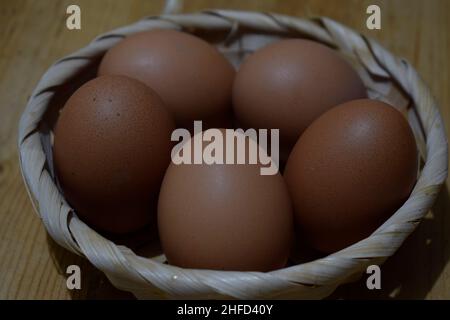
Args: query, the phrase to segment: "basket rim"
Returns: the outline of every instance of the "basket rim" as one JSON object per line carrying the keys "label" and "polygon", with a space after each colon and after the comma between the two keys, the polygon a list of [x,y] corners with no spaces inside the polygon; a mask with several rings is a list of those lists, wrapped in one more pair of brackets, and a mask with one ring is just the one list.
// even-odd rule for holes
{"label": "basket rim", "polygon": [[[117,261],[113,267],[104,262],[109,259],[100,247],[106,245],[123,264],[122,268],[133,266],[133,276],[136,281],[144,281],[158,291],[166,291],[176,295],[178,291],[172,287],[189,286],[195,289],[199,282],[217,293],[239,297],[255,296],[257,288],[273,292],[272,283],[279,291],[294,286],[329,286],[338,285],[341,279],[348,278],[354,272],[375,261],[381,261],[394,253],[406,238],[415,228],[417,223],[431,206],[447,176],[448,156],[446,134],[438,107],[429,90],[413,67],[406,60],[397,58],[376,42],[329,18],[321,17],[308,19],[277,14],[227,10],[209,10],[198,13],[151,16],[129,25],[100,35],[85,47],[59,60],[47,70],[32,93],[20,120],[18,145],[20,170],[35,210],[42,219],[47,230],[58,243],[71,251],[84,256],[105,273],[114,282],[118,283]],[[251,272],[186,269],[160,263],[152,258],[139,257],[126,247],[118,246],[96,233],[74,215],[61,194],[48,196],[49,203],[40,200],[46,198],[37,190],[46,190],[41,186],[56,189],[45,166],[46,161],[42,143],[39,138],[38,126],[52,96],[62,84],[92,57],[105,51],[127,35],[140,31],[152,29],[156,24],[158,28],[180,29],[234,30],[238,27],[246,27],[266,33],[273,32],[284,35],[293,30],[300,35],[304,32],[321,42],[336,46],[336,38],[340,32],[360,45],[365,44],[370,50],[381,67],[387,74],[398,82],[411,98],[426,133],[427,156],[424,167],[408,200],[381,226],[370,236],[342,250],[316,260],[265,273]],[[52,207],[58,207],[66,213],[52,219],[42,212]],[[399,215],[399,211],[408,209],[417,202],[421,203],[415,215]],[[324,269],[339,266],[335,272],[328,275],[324,272],[318,273],[311,270],[320,265]],[[239,282],[246,282],[252,289],[249,293],[238,290]],[[30,168],[28,164],[32,160],[38,162],[41,172]],[[223,276],[227,285],[218,289],[216,283]],[[396,233],[395,239],[383,240],[387,233]],[[155,275],[161,272],[167,274],[159,279]],[[172,279],[171,288],[163,282]],[[100,244],[91,248],[93,239]],[[270,284],[261,286],[262,281]],[[234,287],[231,291],[223,288]],[[121,282],[119,286],[128,287]],[[207,279],[214,279],[214,284]]]}

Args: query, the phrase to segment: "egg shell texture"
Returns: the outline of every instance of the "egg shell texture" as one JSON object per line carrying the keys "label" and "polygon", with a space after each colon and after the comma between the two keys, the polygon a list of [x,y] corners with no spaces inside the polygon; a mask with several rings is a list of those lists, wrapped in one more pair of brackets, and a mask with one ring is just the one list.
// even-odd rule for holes
{"label": "egg shell texture", "polygon": [[347,62],[333,50],[317,42],[301,39],[280,40],[255,52],[245,60],[238,71],[233,86],[233,107],[238,122],[245,127],[255,128],[280,129],[281,152],[288,153],[302,132],[320,115],[334,106],[347,101],[366,97],[366,91],[364,85],[358,75]]}
{"label": "egg shell texture", "polygon": [[416,145],[412,131],[402,114],[392,107],[382,102],[365,99],[345,103],[330,110],[315,121],[298,140],[288,160],[284,174],[294,205],[295,215],[300,231],[315,249],[325,252],[334,252],[368,236],[402,205],[409,195],[416,181],[418,161]]}
{"label": "egg shell texture", "polygon": [[205,127],[218,126],[229,127],[231,114],[231,90],[235,71],[231,64],[220,54],[218,50],[205,41],[190,34],[173,30],[152,30],[130,35],[108,51],[102,60],[98,70],[99,75],[110,74],[119,74],[138,79],[146,84],[158,93],[173,116],[178,126],[190,128],[194,120],[205,120]]}
{"label": "egg shell texture", "polygon": [[167,170],[161,189],[158,205],[158,223],[161,242],[169,263],[186,268],[250,271],[268,271],[283,267],[287,262],[293,237],[293,218],[291,201],[284,180],[280,174],[264,176],[260,174],[260,165],[240,164],[184,164],[176,165],[172,163]]}
{"label": "egg shell texture", "polygon": [[155,202],[164,173],[170,161],[171,140],[170,135],[175,126],[173,121],[157,94],[140,82],[123,76],[104,76],[89,81],[79,88],[67,101],[60,115],[55,128],[53,154],[56,172],[66,198],[75,208],[78,214],[94,227],[111,232],[127,232],[140,227],[149,221],[151,202]]}

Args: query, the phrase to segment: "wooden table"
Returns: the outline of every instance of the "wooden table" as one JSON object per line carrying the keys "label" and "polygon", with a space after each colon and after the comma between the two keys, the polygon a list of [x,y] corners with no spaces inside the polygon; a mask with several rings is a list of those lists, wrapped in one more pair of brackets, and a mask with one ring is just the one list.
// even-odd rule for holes
{"label": "wooden table", "polygon": [[[85,45],[98,34],[139,19],[144,16],[159,14],[164,6],[164,1],[135,0],[131,1],[113,0],[90,1],[86,0],[65,1],[49,0],[0,0],[0,299],[70,299],[131,298],[130,294],[122,292],[112,287],[102,274],[92,267],[87,261],[72,254],[56,245],[47,235],[32,207],[25,190],[19,170],[16,143],[18,122],[29,95],[44,71],[57,59]],[[216,8],[267,11],[298,16],[326,15],[377,39],[394,53],[408,59],[425,79],[439,102],[447,127],[450,127],[450,62],[450,1],[445,0],[363,1],[239,1],[227,0],[219,1],[194,0],[185,2],[182,12],[192,12],[209,8]],[[394,257],[388,260],[382,267],[382,290],[370,291],[365,288],[365,279],[339,288],[332,298],[379,298],[450,299],[450,208],[449,189],[445,187],[432,211]],[[70,264],[80,264],[83,273],[81,290],[70,291],[66,289],[65,269]],[[81,7],[82,17],[82,30],[70,32],[65,26],[67,5],[74,3]],[[377,31],[366,30],[366,9],[369,4],[378,4],[382,11],[382,29]]]}

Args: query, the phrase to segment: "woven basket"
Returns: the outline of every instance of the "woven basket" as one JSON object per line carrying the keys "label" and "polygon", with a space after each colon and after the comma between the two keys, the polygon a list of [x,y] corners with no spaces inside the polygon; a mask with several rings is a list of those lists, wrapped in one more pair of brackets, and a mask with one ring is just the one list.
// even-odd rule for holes
{"label": "woven basket", "polygon": [[[368,265],[381,263],[395,252],[431,207],[447,175],[447,143],[442,119],[435,101],[414,68],[406,61],[395,57],[376,42],[328,18],[303,19],[275,14],[217,10],[191,14],[167,15],[146,18],[138,22],[100,36],[86,47],[58,61],[45,73],[32,94],[20,121],[19,136],[20,163],[23,176],[32,201],[48,232],[57,243],[71,251],[83,256],[104,273],[117,288],[131,292],[138,298],[299,298],[315,299],[326,297],[340,285],[363,273]],[[61,107],[73,91],[87,80],[95,76],[96,68],[102,55],[127,35],[154,28],[177,29],[196,34],[214,44],[236,68],[249,53],[278,39],[291,37],[308,38],[321,42],[339,51],[355,68],[365,83],[369,96],[393,104],[406,115],[414,132],[421,158],[421,168],[417,182],[409,198],[399,210],[369,237],[338,252],[317,260],[266,273],[254,272],[234,272],[184,269],[164,264],[164,256],[148,258],[137,255],[127,247],[118,245],[100,235],[81,221],[64,199],[55,181],[52,159],[52,129]]]}

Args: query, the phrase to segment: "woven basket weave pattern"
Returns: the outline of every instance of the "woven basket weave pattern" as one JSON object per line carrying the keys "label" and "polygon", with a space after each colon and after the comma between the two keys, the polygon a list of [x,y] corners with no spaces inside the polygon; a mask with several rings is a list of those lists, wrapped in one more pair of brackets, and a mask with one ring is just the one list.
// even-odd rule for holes
{"label": "woven basket weave pattern", "polygon": [[[71,251],[85,257],[105,274],[116,287],[132,292],[139,298],[322,298],[328,295],[339,285],[362,273],[368,265],[381,263],[395,252],[431,207],[447,175],[447,142],[439,110],[428,89],[412,66],[405,61],[395,57],[377,43],[328,18],[302,19],[274,14],[216,10],[193,14],[167,15],[146,18],[136,23],[99,36],[88,46],[56,62],[44,75],[33,92],[22,116],[19,128],[19,139],[20,163],[24,179],[32,201],[48,232],[57,243]],[[160,259],[145,258],[136,255],[126,247],[117,245],[101,236],[81,221],[66,202],[55,182],[51,153],[52,137],[51,129],[62,101],[82,83],[94,75],[95,68],[104,53],[127,35],[155,28],[177,29],[197,33],[212,43],[237,67],[246,55],[275,40],[288,37],[307,37],[333,47],[347,58],[357,71],[365,83],[370,97],[383,100],[394,105],[407,116],[415,135],[423,166],[414,190],[404,205],[369,237],[351,246],[324,258],[267,273],[253,272],[233,272],[183,269],[161,263]]]}

